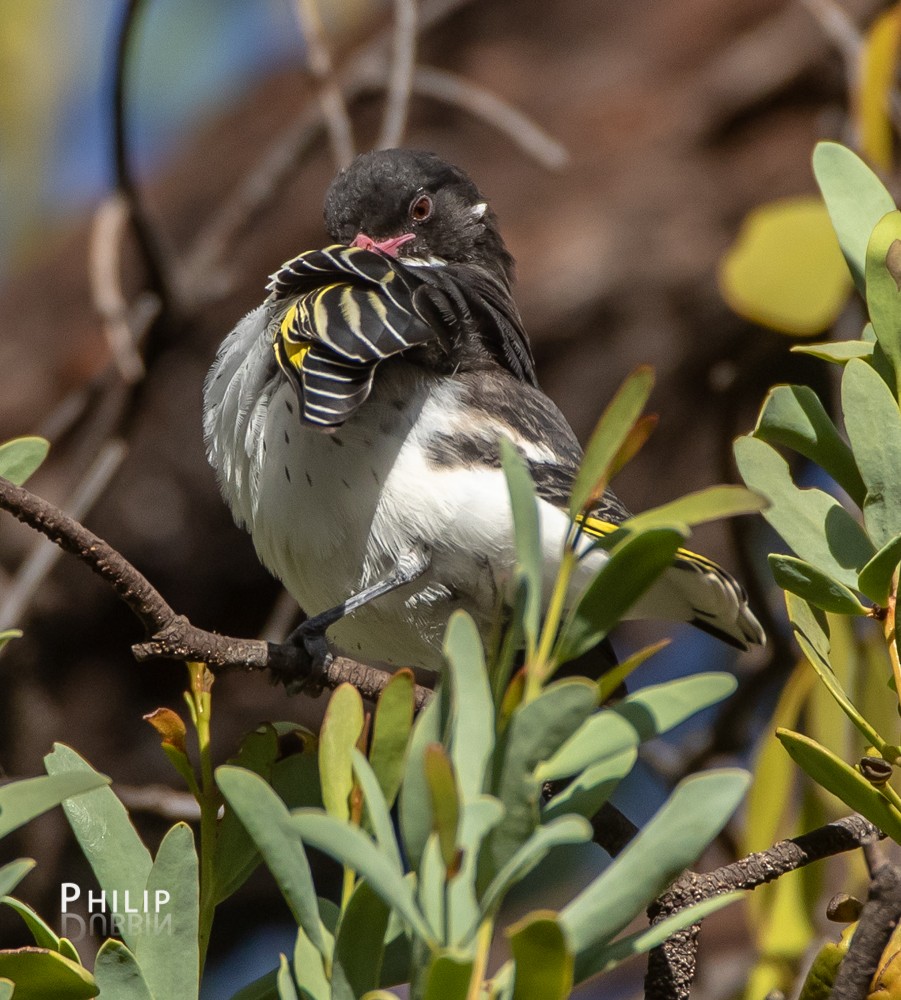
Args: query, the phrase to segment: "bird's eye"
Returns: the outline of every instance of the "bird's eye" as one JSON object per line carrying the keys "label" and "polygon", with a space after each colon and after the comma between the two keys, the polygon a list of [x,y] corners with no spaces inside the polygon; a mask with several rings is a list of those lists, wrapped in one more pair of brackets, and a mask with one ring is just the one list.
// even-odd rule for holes
{"label": "bird's eye", "polygon": [[409,215],[412,221],[417,222],[423,222],[429,219],[433,215],[434,205],[432,199],[428,194],[420,194],[415,197],[411,203],[409,210]]}

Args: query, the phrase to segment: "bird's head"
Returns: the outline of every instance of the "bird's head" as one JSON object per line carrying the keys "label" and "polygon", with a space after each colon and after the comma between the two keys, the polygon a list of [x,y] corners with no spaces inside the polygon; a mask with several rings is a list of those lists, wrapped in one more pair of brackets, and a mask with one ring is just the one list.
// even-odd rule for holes
{"label": "bird's head", "polygon": [[513,260],[499,233],[495,215],[470,178],[463,171],[428,152],[404,149],[386,149],[362,154],[336,176],[327,193],[324,208],[325,223],[330,236],[338,242],[387,253],[410,263],[476,264],[486,268],[508,285],[512,279]]}

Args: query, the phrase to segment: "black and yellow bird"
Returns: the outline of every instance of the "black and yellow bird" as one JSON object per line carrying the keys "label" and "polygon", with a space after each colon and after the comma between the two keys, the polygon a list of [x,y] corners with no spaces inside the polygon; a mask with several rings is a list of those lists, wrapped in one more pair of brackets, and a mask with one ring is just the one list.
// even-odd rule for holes
{"label": "black and yellow bird", "polygon": [[[271,276],[267,300],[242,320],[223,342],[204,387],[204,428],[209,457],[236,520],[251,533],[257,553],[313,620],[307,636],[328,626],[331,647],[363,661],[441,669],[441,640],[450,613],[459,607],[469,612],[486,635],[499,603],[510,594],[515,556],[509,496],[500,462],[499,439],[509,437],[527,463],[537,489],[546,585],[555,577],[568,524],[566,508],[582,449],[561,412],[538,386],[530,346],[511,292],[513,263],[488,203],[465,173],[428,152],[396,149],[363,154],[337,176],[325,197],[325,223],[334,245],[301,254]],[[764,640],[742,589],[728,573],[705,558],[685,551],[628,615],[688,621],[741,649]],[[629,515],[609,490],[586,523],[586,531],[600,534]],[[598,547],[579,562],[571,595],[584,588],[608,556]]]}

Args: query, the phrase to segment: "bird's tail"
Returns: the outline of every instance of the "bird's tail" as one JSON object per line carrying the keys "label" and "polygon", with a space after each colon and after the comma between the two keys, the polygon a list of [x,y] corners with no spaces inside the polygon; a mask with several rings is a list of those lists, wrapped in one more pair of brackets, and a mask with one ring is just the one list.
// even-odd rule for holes
{"label": "bird's tail", "polygon": [[[628,618],[654,618],[687,622],[737,648],[747,650],[751,645],[765,645],[765,634],[759,622],[751,610],[745,590],[725,569],[703,556],[685,549],[679,549],[673,564],[630,611]],[[618,526],[589,516],[583,523],[586,533],[601,537],[615,531]]]}

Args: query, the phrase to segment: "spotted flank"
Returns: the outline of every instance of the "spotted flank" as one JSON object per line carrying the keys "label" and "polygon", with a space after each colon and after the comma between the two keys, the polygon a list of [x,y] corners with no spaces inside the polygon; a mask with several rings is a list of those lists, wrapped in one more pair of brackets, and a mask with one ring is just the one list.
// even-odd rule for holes
{"label": "spotted flank", "polygon": [[360,248],[334,245],[321,250],[307,252],[283,265],[269,280],[270,301],[280,319],[273,339],[278,364],[294,383],[302,402],[305,421],[323,426],[339,426],[363,403],[370,393],[376,365],[384,359],[438,338],[439,334],[416,310],[413,297],[419,282],[410,280],[404,267],[391,257]]}
{"label": "spotted flank", "polygon": [[[698,628],[739,649],[746,650],[752,645],[765,644],[765,633],[750,609],[747,594],[741,585],[726,571],[716,563],[697,553],[680,547],[672,567],[648,594],[649,598],[659,597],[663,603],[677,604],[681,601],[683,606],[674,617],[683,618]],[[607,537],[618,529],[618,524],[588,516],[583,523],[584,533],[599,539]]]}

